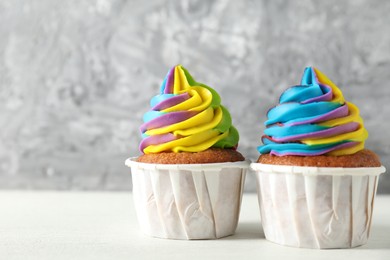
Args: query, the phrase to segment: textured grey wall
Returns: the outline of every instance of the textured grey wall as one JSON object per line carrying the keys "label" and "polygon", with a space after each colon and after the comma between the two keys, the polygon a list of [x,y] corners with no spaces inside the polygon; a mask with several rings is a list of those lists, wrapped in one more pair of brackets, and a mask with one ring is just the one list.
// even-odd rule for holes
{"label": "textured grey wall", "polygon": [[[305,66],[315,65],[339,85],[348,100],[359,106],[370,136],[365,146],[379,153],[384,164],[390,169],[390,138],[383,134],[389,126],[390,102],[390,1],[371,0],[327,1],[235,1],[231,0],[209,1],[111,1],[105,0],[75,1],[50,0],[30,1],[0,0],[0,188],[98,189],[131,189],[130,171],[123,166],[124,158],[138,154],[137,148],[140,137],[138,130],[142,115],[148,108],[149,99],[157,93],[160,84],[170,66],[180,63],[187,67],[197,80],[213,87],[220,92],[223,102],[231,111],[234,122],[241,134],[240,151],[249,158],[256,159],[266,110],[276,103],[281,92],[290,85],[298,83]],[[380,180],[379,191],[390,193],[390,174],[383,174]],[[253,176],[249,175],[246,189],[253,190]]]}

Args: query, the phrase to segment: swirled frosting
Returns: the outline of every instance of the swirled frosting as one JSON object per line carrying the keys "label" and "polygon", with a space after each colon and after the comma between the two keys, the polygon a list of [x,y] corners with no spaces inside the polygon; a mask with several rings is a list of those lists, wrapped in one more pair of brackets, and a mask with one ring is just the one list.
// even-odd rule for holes
{"label": "swirled frosting", "polygon": [[291,87],[284,92],[280,97],[279,104],[268,111],[267,115],[268,119],[265,123],[266,128],[262,139],[263,145],[258,147],[258,151],[263,154],[268,153],[279,156],[290,155],[304,156],[329,155],[336,156],[353,154],[363,149],[365,140],[369,136],[364,126],[357,107],[351,103],[345,101],[340,89],[321,72],[317,69],[312,67],[307,67],[304,72],[300,85]]}
{"label": "swirled frosting", "polygon": [[226,148],[234,148],[238,145],[239,136],[237,130],[232,126],[232,122],[230,114],[226,108],[221,105],[220,97],[215,90],[201,83],[196,82],[185,68],[179,65],[170,69],[160,88],[160,94],[152,98],[150,103],[151,108],[143,117],[144,123],[140,128],[142,135],[142,140],[139,147],[140,151],[145,154],[165,152],[198,152],[203,151],[211,147]]}

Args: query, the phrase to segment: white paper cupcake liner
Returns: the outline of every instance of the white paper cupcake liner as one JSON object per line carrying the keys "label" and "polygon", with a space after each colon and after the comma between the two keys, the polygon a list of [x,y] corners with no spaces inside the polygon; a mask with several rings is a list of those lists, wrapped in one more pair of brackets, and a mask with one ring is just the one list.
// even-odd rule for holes
{"label": "white paper cupcake liner", "polygon": [[126,162],[127,166],[131,167],[133,186],[133,198],[141,230],[146,234],[155,237],[174,239],[216,239],[234,234],[238,221],[246,170],[250,166],[247,161],[239,162],[203,164],[153,164],[136,162],[136,158],[129,158]]}
{"label": "white paper cupcake liner", "polygon": [[296,247],[326,249],[324,248],[350,248],[365,244],[369,236],[375,197],[379,175],[385,171],[385,167],[349,168],[305,167],[293,166],[271,165],[256,163],[252,163],[251,168],[256,171],[261,219],[265,235],[268,240],[279,244]]}

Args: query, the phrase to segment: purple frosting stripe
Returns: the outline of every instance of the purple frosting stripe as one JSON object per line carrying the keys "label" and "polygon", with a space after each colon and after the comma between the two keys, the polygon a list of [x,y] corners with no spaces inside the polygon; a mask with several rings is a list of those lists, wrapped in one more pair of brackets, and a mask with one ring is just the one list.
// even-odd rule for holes
{"label": "purple frosting stripe", "polygon": [[301,139],[321,138],[328,137],[354,131],[358,129],[359,127],[359,123],[355,122],[352,122],[338,126],[333,127],[328,129],[309,133],[295,135],[291,136],[283,137],[277,138],[279,137],[272,137],[271,140],[275,142],[285,142],[303,140]]}
{"label": "purple frosting stripe", "polygon": [[152,129],[159,128],[177,123],[188,119],[196,115],[199,112],[193,111],[180,111],[176,112],[171,112],[158,117],[145,123],[141,125],[140,129],[142,133],[146,132],[148,130]]}
{"label": "purple frosting stripe", "polygon": [[283,125],[293,126],[305,124],[321,122],[333,119],[344,117],[348,115],[349,114],[349,110],[347,105],[345,103],[344,105],[337,108],[325,114],[323,114],[315,118],[302,121],[299,121],[290,123],[286,123]]}
{"label": "purple frosting stripe", "polygon": [[147,147],[151,145],[156,145],[169,142],[172,141],[179,139],[173,135],[174,134],[168,133],[166,134],[156,135],[145,138],[141,141],[139,146],[139,150],[143,152],[143,150]]}
{"label": "purple frosting stripe", "polygon": [[152,110],[156,111],[160,111],[170,107],[172,107],[185,101],[189,99],[190,97],[191,96],[187,93],[183,93],[183,94],[178,95],[165,100],[160,102],[153,107]]}
{"label": "purple frosting stripe", "polygon": [[270,153],[270,154],[278,156],[285,156],[289,155],[302,156],[316,156],[328,153],[335,150],[349,148],[359,144],[359,142],[347,142],[327,149],[316,152],[315,152],[308,150],[308,152],[307,153],[297,152],[290,152],[282,153],[272,150]]}
{"label": "purple frosting stripe", "polygon": [[173,93],[174,79],[174,73],[175,67],[174,67],[170,69],[168,73],[168,77],[166,83],[165,89],[164,90],[164,94],[169,94]]}
{"label": "purple frosting stripe", "polygon": [[320,84],[321,89],[326,88],[328,91],[324,94],[320,96],[314,97],[301,102],[303,104],[311,103],[313,102],[328,101],[332,100],[333,96],[332,90],[329,86],[321,84],[321,86]]}

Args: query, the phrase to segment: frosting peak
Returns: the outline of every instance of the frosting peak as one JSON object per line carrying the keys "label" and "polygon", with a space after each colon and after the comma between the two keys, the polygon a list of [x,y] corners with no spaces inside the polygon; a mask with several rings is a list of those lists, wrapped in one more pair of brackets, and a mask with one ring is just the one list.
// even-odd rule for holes
{"label": "frosting peak", "polygon": [[179,152],[198,152],[203,151],[211,147],[228,148],[236,148],[239,138],[237,130],[232,126],[232,122],[229,111],[219,103],[221,103],[220,97],[215,90],[201,83],[196,82],[185,68],[179,65],[170,69],[160,88],[160,94],[152,98],[150,103],[151,109],[143,116],[144,123],[140,128],[143,139],[140,144],[139,148],[142,153]]}
{"label": "frosting peak", "polygon": [[364,148],[364,142],[368,135],[357,107],[351,103],[345,101],[340,89],[320,71],[313,67],[307,67],[304,72],[300,85],[294,86],[288,89],[280,96],[279,105],[269,110],[267,114],[268,119],[265,123],[266,127],[265,134],[262,138],[263,145],[258,147],[259,153],[269,153],[279,156],[288,155],[309,156],[313,156],[325,154],[336,156],[356,153]]}

